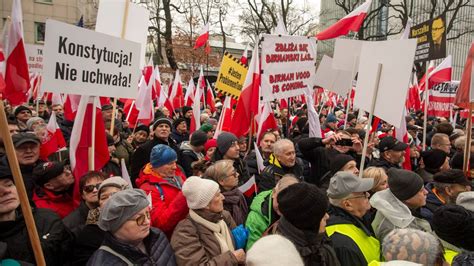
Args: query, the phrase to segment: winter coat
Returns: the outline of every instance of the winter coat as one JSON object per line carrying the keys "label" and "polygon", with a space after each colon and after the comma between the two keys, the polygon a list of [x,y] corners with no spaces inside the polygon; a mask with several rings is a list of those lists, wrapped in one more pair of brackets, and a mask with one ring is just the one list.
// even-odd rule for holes
{"label": "winter coat", "polygon": [[[356,266],[365,266],[373,260],[380,260],[380,255],[381,251],[380,244],[376,241],[375,236],[370,225],[366,225],[362,220],[352,215],[343,209],[334,205],[330,205],[329,212],[330,217],[327,222],[326,228],[326,232],[330,237],[334,249],[341,264],[341,265]],[[378,253],[378,257],[372,258],[368,261],[366,259],[361,249],[355,241],[350,237],[337,231],[330,235],[327,228],[336,225],[352,225],[364,232],[366,237],[373,237],[374,242],[377,242],[377,246],[378,250],[372,248],[371,252]]]}
{"label": "winter coat", "polygon": [[89,207],[84,203],[86,202],[82,201],[81,202],[78,208],[77,208],[64,218],[63,221],[64,225],[69,229],[74,236],[76,238],[77,238],[80,232],[81,232],[85,225],[89,210]]}
{"label": "winter coat", "polygon": [[74,209],[74,201],[72,196],[68,192],[56,193],[47,189],[43,188],[35,188],[33,196],[33,200],[37,208],[46,208],[51,210],[57,213],[60,217],[62,219],[71,213]]}
{"label": "winter coat", "polygon": [[273,200],[272,198],[273,190],[268,190],[259,193],[254,199],[250,207],[250,211],[244,226],[249,230],[249,235],[246,247],[246,250],[249,250],[256,241],[261,238],[263,233],[267,230],[269,226],[275,222],[280,218],[277,213],[273,209]]}
{"label": "winter coat", "polygon": [[370,166],[376,167],[380,167],[384,169],[386,173],[389,170],[387,169],[394,168],[401,169],[401,166],[398,164],[394,164],[389,162],[382,157],[381,158],[374,160],[371,161],[368,165],[368,167],[372,167]]}
{"label": "winter coat", "polygon": [[258,191],[263,191],[273,189],[278,181],[286,174],[292,174],[296,176],[296,178],[303,179],[303,170],[301,164],[301,159],[297,158],[294,166],[290,167],[286,167],[281,164],[273,154],[269,156],[268,164],[261,173],[260,178],[256,180]]}
{"label": "winter coat", "polygon": [[221,191],[225,198],[224,201],[224,209],[228,211],[237,225],[244,224],[248,214],[248,207],[245,196],[242,193],[238,188],[233,188],[235,189],[229,191],[225,191],[224,192],[222,188]]}
{"label": "winter coat", "polygon": [[[146,265],[171,266],[176,265],[174,253],[164,233],[156,228],[150,228],[150,233],[143,241],[148,254],[145,254],[135,247],[126,244],[119,241],[110,233],[105,233],[105,238],[101,246],[105,246],[111,249],[115,252],[121,255],[135,265]],[[127,263],[121,258],[101,248],[92,255],[87,264],[88,265],[112,265],[116,266],[121,265],[127,265]]]}
{"label": "winter coat", "polygon": [[131,144],[130,144],[125,140],[120,139],[118,143],[115,143],[115,146],[116,150],[114,153],[114,157],[118,158],[119,160],[124,159],[126,166],[129,167],[130,163],[130,158],[133,151],[134,150]]}
{"label": "winter coat", "polygon": [[[33,216],[41,245],[45,259],[47,265],[64,265],[71,249],[72,236],[62,222],[58,215],[51,210],[38,208],[32,208]],[[30,242],[25,221],[20,208],[16,209],[16,217],[15,221],[4,221],[0,222],[0,242],[7,243],[7,249],[5,257],[23,261],[31,263],[35,263],[35,257]]]}
{"label": "winter coat", "polygon": [[137,186],[147,194],[151,193],[152,200],[151,221],[152,226],[161,229],[169,238],[178,222],[185,218],[188,213],[188,209],[186,200],[181,191],[182,185],[185,179],[184,175],[179,168],[177,169],[174,178],[166,178],[162,177],[153,171],[151,164],[147,164],[142,171],[139,178],[136,181]]}
{"label": "winter coat", "polygon": [[329,161],[326,152],[325,146],[322,142],[321,138],[311,137],[313,138],[304,138],[300,140],[297,144],[302,154],[304,159],[309,162],[311,166],[310,175],[311,178],[304,181],[317,185],[319,185],[321,179],[325,173],[329,171]]}
{"label": "winter coat", "polygon": [[430,172],[426,169],[421,168],[419,169],[415,172],[421,176],[424,182],[424,184],[426,184],[430,182],[433,182],[433,176],[434,174]]}
{"label": "winter coat", "polygon": [[393,195],[389,188],[374,194],[370,200],[370,204],[378,210],[372,223],[372,227],[378,240],[383,240],[386,235],[394,229],[401,228],[411,228],[421,230],[427,232],[432,232],[431,227],[429,223],[422,219],[415,217],[407,206]]}
{"label": "winter coat", "polygon": [[445,204],[439,197],[437,194],[436,190],[433,183],[428,183],[425,187],[428,192],[428,194],[426,200],[426,205],[421,208],[420,213],[421,217],[431,223],[432,222],[433,214],[437,209]]}
{"label": "winter coat", "polygon": [[131,171],[130,176],[133,184],[135,184],[135,181],[139,176],[141,170],[146,164],[150,162],[150,156],[152,148],[157,145],[160,144],[166,145],[172,148],[177,153],[178,157],[178,164],[182,165],[181,160],[181,156],[182,156],[181,152],[176,144],[173,139],[169,138],[167,141],[154,137],[154,138],[146,142],[138,147],[137,148],[131,157],[130,160]]}
{"label": "winter coat", "polygon": [[181,134],[176,131],[174,129],[171,133],[170,137],[175,141],[177,145],[181,145],[180,144],[185,141],[189,141],[189,133],[185,132],[187,133]]}
{"label": "winter coat", "polygon": [[193,175],[192,166],[191,166],[193,162],[198,161],[198,160],[203,158],[204,156],[201,152],[198,153],[193,150],[191,145],[187,142],[183,142],[181,145],[180,149],[182,150],[182,165],[186,175],[188,177]]}
{"label": "winter coat", "polygon": [[[178,265],[238,265],[238,263],[231,251],[221,253],[220,245],[213,232],[204,226],[196,222],[188,215],[185,219],[180,222],[176,228],[171,239],[171,246],[173,247]],[[224,220],[230,231],[236,226],[230,214],[225,210],[220,214],[202,210],[194,210],[198,215],[207,220],[215,223],[224,218]]]}
{"label": "winter coat", "polygon": [[75,241],[74,246],[73,252],[74,252],[72,261],[72,265],[85,265],[89,259],[94,253],[101,245],[105,237],[106,232],[100,229],[97,224],[86,224],[83,229],[78,235]]}
{"label": "winter coat", "polygon": [[[20,169],[25,186],[28,197],[31,203],[32,201],[33,195],[33,191],[36,186],[33,176],[33,169],[39,164],[45,162],[39,159],[32,165],[20,165]],[[2,168],[5,167],[10,170],[8,159],[7,161],[7,156],[5,156],[0,159],[0,164]]]}

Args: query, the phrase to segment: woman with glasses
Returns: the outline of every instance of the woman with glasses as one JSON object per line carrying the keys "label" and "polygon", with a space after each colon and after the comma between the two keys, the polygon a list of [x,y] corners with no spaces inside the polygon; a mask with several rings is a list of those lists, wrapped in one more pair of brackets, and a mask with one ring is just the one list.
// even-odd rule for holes
{"label": "woman with glasses", "polygon": [[224,203],[224,209],[229,211],[237,225],[244,224],[248,214],[248,206],[245,197],[242,193],[238,188],[239,174],[233,166],[233,160],[220,160],[206,170],[204,177],[205,178],[213,180],[219,184],[220,192],[225,196]]}
{"label": "woman with glasses", "polygon": [[103,207],[99,220],[98,225],[102,230],[106,232],[104,240],[102,244],[89,260],[87,265],[176,265],[174,253],[164,233],[156,228],[152,228],[150,214],[148,198],[142,189],[131,189],[118,192],[111,197]]}

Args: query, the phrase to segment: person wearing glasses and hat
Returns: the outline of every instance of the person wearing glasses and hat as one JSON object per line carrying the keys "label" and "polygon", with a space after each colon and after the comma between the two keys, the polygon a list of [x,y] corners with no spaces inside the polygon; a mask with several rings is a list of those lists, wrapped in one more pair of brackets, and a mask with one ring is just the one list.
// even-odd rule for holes
{"label": "person wearing glasses and hat", "polygon": [[102,230],[106,232],[104,240],[102,244],[89,260],[87,265],[176,265],[174,253],[164,233],[158,229],[151,227],[149,204],[147,197],[143,190],[137,189],[131,189],[118,192],[111,197],[104,206],[99,217],[98,225]]}

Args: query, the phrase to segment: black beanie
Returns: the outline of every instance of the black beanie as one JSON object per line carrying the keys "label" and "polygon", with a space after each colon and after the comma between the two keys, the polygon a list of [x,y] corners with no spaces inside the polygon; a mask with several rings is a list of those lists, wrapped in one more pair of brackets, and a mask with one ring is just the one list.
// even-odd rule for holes
{"label": "black beanie", "polygon": [[445,152],[439,149],[431,149],[433,150],[423,151],[421,154],[422,159],[423,157],[423,162],[427,170],[433,170],[429,172],[431,172],[435,171],[435,172],[439,170],[439,169],[443,164],[446,161],[447,155]]}
{"label": "black beanie", "polygon": [[319,188],[312,184],[306,183],[298,183],[290,186],[279,192],[277,197],[279,209],[282,214],[288,222],[289,222],[294,226],[302,230],[309,230],[313,231],[319,229],[320,222],[326,213],[328,208],[328,198]]}
{"label": "black beanie", "polygon": [[135,132],[141,131],[145,131],[148,135],[150,132],[149,126],[148,126],[141,124],[142,125],[138,125],[135,129]]}
{"label": "black beanie", "polygon": [[21,105],[17,107],[16,108],[14,112],[14,115],[15,117],[21,112],[25,110],[29,112],[31,115],[32,113],[32,112],[27,106]]}
{"label": "black beanie", "polygon": [[446,205],[437,209],[433,214],[432,225],[433,229],[438,237],[451,244],[459,248],[465,249],[470,251],[474,251],[474,213],[461,206],[455,205]]}
{"label": "black beanie", "polygon": [[198,130],[193,133],[192,134],[190,140],[190,144],[195,147],[202,146],[207,142],[208,138],[207,133],[203,131],[199,130]]}
{"label": "black beanie", "polygon": [[223,155],[225,155],[229,148],[232,146],[233,142],[234,142],[238,141],[237,137],[233,134],[228,132],[222,132],[217,138],[217,148],[219,152]]}
{"label": "black beanie", "polygon": [[188,106],[183,106],[182,109],[182,115],[184,116],[188,111],[192,110],[192,108]]}
{"label": "black beanie", "polygon": [[157,118],[153,124],[153,131],[159,126],[157,125],[163,124],[167,124],[171,129],[172,125],[172,121],[169,118],[165,117],[160,117],[158,118]]}
{"label": "black beanie", "polygon": [[355,161],[355,160],[352,156],[345,154],[338,154],[331,159],[330,160],[330,171],[334,174],[342,169],[347,163],[351,161]]}
{"label": "black beanie", "polygon": [[417,174],[413,172],[401,169],[391,167],[387,172],[388,178],[388,183],[390,191],[401,201],[407,200],[416,195],[422,188],[424,184],[423,179]]}
{"label": "black beanie", "polygon": [[176,129],[178,125],[182,123],[182,122],[186,122],[186,119],[179,117],[181,118],[177,118],[173,123],[173,128]]}

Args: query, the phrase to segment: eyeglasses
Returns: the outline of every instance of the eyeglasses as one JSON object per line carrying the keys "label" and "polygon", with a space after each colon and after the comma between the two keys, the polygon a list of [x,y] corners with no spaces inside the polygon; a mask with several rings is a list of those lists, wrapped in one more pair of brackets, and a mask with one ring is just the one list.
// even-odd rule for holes
{"label": "eyeglasses", "polygon": [[238,178],[239,177],[239,173],[236,171],[233,172],[229,175],[226,177],[237,177]]}
{"label": "eyeglasses", "polygon": [[349,199],[364,198],[369,198],[370,194],[367,192],[366,191],[363,195],[359,195],[347,198],[345,199]]}
{"label": "eyeglasses", "polygon": [[145,225],[146,220],[150,221],[151,219],[150,213],[151,212],[147,211],[143,214],[138,215],[138,217],[134,219],[128,219],[131,221],[135,220],[138,226],[142,226]]}
{"label": "eyeglasses", "polygon": [[97,189],[98,190],[101,184],[102,183],[98,183],[94,185],[87,185],[83,187],[83,191],[87,192],[85,193],[90,193],[94,191],[94,189]]}

